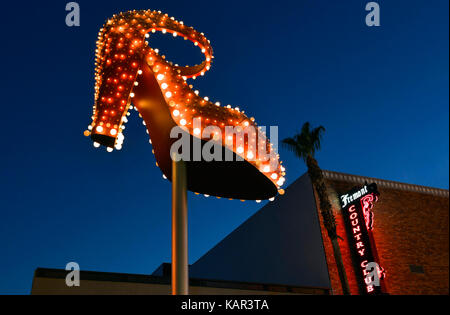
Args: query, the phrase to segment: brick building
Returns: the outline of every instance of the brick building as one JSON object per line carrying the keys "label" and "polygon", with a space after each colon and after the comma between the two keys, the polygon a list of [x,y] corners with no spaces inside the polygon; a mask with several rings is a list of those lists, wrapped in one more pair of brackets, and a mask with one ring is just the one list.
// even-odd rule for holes
{"label": "brick building", "polygon": [[[384,283],[387,294],[449,294],[449,191],[445,190],[329,171],[323,171],[337,224],[338,234],[342,239],[339,243],[352,295],[363,293],[358,285],[356,269],[344,220],[340,196],[356,187],[362,187],[367,183],[376,183],[380,195],[372,210],[373,214],[373,227],[372,234],[380,264],[385,270],[386,275]],[[286,193],[264,207],[240,226],[201,258],[192,267],[193,273],[207,278],[276,283],[330,288],[332,294],[342,294],[342,291],[330,241],[323,223],[316,194],[306,173],[287,188]]]}
{"label": "brick building", "polygon": [[[341,287],[333,255],[332,247],[323,224],[316,193],[306,173],[287,188],[285,195],[277,197],[275,201],[268,203],[189,267],[191,294],[342,294]],[[355,188],[360,188],[375,182],[380,196],[372,208],[373,218],[373,227],[370,232],[372,245],[376,249],[378,264],[385,269],[386,276],[382,283],[387,294],[449,294],[449,191],[445,190],[328,171],[323,171],[337,224],[340,248],[351,292],[355,295],[364,293],[358,273],[348,227],[340,197]],[[37,269],[33,283],[32,294],[107,294],[111,293],[164,294],[170,292],[170,267],[165,263],[150,276],[84,272],[81,277],[87,279],[81,287],[71,288],[64,285],[65,271]]]}
{"label": "brick building", "polygon": [[[379,201],[373,206],[374,222],[373,235],[376,245],[381,266],[386,269],[386,291],[391,294],[449,294],[449,190],[438,189],[383,180],[325,171],[330,199],[332,203],[338,227],[338,233],[343,239],[340,246],[352,295],[359,293],[357,282],[353,268],[347,234],[344,227],[343,216],[339,202],[339,197],[354,186],[362,186],[366,182],[376,182],[380,193]],[[332,289],[337,294],[342,293],[334,261],[333,252],[322,223],[321,227]]]}

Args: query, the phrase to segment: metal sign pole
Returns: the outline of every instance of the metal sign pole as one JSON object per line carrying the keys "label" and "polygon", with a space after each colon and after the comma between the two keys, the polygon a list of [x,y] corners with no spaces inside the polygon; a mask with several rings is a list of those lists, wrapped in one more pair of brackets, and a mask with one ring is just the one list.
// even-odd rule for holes
{"label": "metal sign pole", "polygon": [[172,295],[187,295],[189,291],[188,262],[188,250],[187,217],[187,193],[186,170],[186,163],[182,160],[178,161],[178,162],[172,159],[172,267]]}

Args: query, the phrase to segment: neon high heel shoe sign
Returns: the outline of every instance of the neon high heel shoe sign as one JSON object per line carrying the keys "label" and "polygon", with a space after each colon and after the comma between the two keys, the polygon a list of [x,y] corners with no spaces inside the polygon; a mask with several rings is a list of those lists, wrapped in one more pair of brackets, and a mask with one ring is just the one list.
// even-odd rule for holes
{"label": "neon high heel shoe sign", "polygon": [[[99,32],[96,51],[95,98],[92,121],[85,133],[94,141],[94,147],[105,146],[109,152],[121,149],[124,139],[123,132],[129,111],[133,107],[138,110],[149,133],[157,164],[165,176],[170,179],[172,173],[170,150],[176,139],[170,137],[173,128],[179,127],[194,141],[200,141],[203,148],[210,140],[222,143],[220,147],[224,153],[230,153],[241,162],[199,160],[186,162],[188,177],[187,186],[189,190],[207,195],[238,199],[259,200],[272,198],[278,193],[284,193],[281,187],[284,183],[285,170],[281,163],[277,154],[261,129],[256,124],[254,118],[248,118],[239,108],[223,107],[218,103],[213,103],[206,97],[201,97],[186,80],[202,76],[210,69],[214,57],[211,45],[204,35],[159,11],[144,10],[121,13],[108,20]],[[166,60],[157,49],[152,49],[145,40],[154,32],[170,33],[173,37],[181,37],[192,42],[205,55],[205,59],[200,65],[181,67]],[[236,130],[249,132],[243,134],[238,132],[230,136],[226,131],[226,127],[232,127]],[[214,127],[212,132],[204,132],[207,127]],[[202,124],[194,124],[198,120]]]}

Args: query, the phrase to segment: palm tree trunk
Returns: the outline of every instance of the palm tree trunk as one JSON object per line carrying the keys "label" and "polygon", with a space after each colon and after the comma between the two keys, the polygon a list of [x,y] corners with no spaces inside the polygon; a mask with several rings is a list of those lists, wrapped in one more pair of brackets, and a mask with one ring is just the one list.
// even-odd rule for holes
{"label": "palm tree trunk", "polygon": [[326,186],[323,178],[321,169],[320,169],[316,160],[311,155],[307,155],[307,161],[308,173],[318,195],[321,213],[324,225],[327,230],[327,232],[332,244],[334,256],[343,292],[344,295],[349,295],[350,291],[346,274],[342,259],[340,248],[338,242],[335,219],[330,202],[329,201]]}
{"label": "palm tree trunk", "polygon": [[332,239],[331,239],[333,250],[334,256],[338,271],[339,277],[340,279],[343,292],[344,295],[350,295],[350,291],[346,274],[341,254],[340,248],[338,242],[338,238],[336,237]]}

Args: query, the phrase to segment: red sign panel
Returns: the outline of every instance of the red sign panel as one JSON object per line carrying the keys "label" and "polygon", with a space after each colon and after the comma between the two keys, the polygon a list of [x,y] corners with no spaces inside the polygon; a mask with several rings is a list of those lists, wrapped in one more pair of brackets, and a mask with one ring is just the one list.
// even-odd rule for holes
{"label": "red sign panel", "polygon": [[375,202],[378,201],[379,193],[377,189],[377,185],[375,183],[359,188],[353,189],[340,197],[346,228],[349,238],[349,244],[352,254],[356,274],[361,293],[370,295],[386,293],[384,284],[385,272],[379,263],[379,259],[372,233],[374,222],[374,216],[372,210]]}

